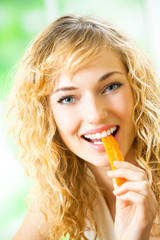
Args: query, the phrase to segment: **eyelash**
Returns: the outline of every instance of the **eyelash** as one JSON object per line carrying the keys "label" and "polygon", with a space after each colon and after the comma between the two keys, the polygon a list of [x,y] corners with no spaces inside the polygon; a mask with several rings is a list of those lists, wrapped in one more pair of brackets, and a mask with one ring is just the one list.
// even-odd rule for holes
{"label": "eyelash", "polygon": [[[62,96],[57,102],[64,105],[68,105],[72,104],[76,101],[76,97],[71,95],[65,95],[67,96]],[[118,86],[114,89],[108,91],[111,92],[113,92],[114,91],[123,85],[123,83],[118,82],[114,82],[106,86],[105,87],[105,88],[102,93],[109,93],[105,91],[108,90],[106,89],[112,86]],[[72,99],[72,102],[68,102],[68,103],[64,101],[68,99]]]}
{"label": "eyelash", "polygon": [[75,102],[75,98],[74,96],[66,95],[68,96],[63,96],[57,101],[58,103],[66,105],[73,104],[74,102],[68,102],[70,103],[63,102],[68,98],[69,100],[69,98],[73,100],[73,98]]}
{"label": "eyelash", "polygon": [[106,89],[112,86],[118,86],[114,89],[109,90],[109,92],[113,92],[114,91],[123,85],[123,83],[118,82],[114,82],[112,83],[111,83],[105,87],[105,90],[104,88],[103,93],[109,93],[105,91],[108,90]]}

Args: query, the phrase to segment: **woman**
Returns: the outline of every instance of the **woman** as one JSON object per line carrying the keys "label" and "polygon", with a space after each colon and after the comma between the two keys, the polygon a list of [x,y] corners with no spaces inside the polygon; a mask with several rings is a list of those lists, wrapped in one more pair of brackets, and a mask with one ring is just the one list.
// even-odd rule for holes
{"label": "woman", "polygon": [[[137,240],[160,239],[159,223],[160,207],[159,171],[160,163],[160,140],[159,136],[160,122],[160,96],[155,75],[149,61],[128,38],[111,24],[98,17],[85,17],[69,15],[58,19],[45,28],[27,51],[19,69],[11,97],[10,115],[14,121],[14,131],[16,140],[20,147],[22,160],[28,175],[35,180],[35,197],[27,215],[21,227],[13,239],[15,240],[22,239],[95,239],[104,240],[121,239]],[[108,158],[101,140],[102,132],[113,135],[116,140],[126,162],[114,162],[116,169],[111,171]],[[114,179],[124,177],[128,180],[118,188]]]}

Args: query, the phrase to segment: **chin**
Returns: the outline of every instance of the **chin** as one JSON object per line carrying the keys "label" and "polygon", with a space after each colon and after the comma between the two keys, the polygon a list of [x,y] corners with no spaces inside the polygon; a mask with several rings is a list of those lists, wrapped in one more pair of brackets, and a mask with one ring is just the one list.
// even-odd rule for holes
{"label": "chin", "polygon": [[89,167],[91,165],[97,167],[110,167],[110,166],[109,162],[105,160],[103,161],[97,161],[99,162],[95,161],[91,161],[93,162],[85,160],[86,163]]}

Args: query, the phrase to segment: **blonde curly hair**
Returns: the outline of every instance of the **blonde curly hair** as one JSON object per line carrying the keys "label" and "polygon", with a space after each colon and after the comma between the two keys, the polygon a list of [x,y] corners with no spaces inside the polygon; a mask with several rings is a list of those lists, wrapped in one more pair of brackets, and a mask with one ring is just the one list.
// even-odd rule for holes
{"label": "blonde curly hair", "polygon": [[[128,79],[132,88],[134,99],[134,114],[133,119],[136,131],[135,140],[136,159],[140,166],[147,172],[149,180],[160,206],[160,203],[160,98],[159,83],[157,77],[149,60],[125,34],[110,23],[99,17],[93,16],[84,17],[75,15],[69,15],[61,17],[46,27],[42,33],[38,36],[27,51],[20,65],[10,97],[9,114],[11,121],[12,129],[17,143],[20,147],[21,157],[27,174],[36,181],[36,187],[41,211],[46,216],[47,226],[45,230],[49,239],[59,239],[69,233],[70,239],[78,240],[82,238],[87,239],[84,235],[86,215],[91,223],[91,227],[97,232],[96,220],[94,216],[93,207],[96,197],[97,185],[87,172],[86,162],[76,157],[64,144],[56,128],[50,104],[50,98],[55,82],[59,75],[65,72],[72,74],[80,69],[100,55],[105,48],[110,48],[119,54],[128,72]],[[153,225],[152,234],[159,236],[160,232],[157,232],[158,227],[156,223]]]}

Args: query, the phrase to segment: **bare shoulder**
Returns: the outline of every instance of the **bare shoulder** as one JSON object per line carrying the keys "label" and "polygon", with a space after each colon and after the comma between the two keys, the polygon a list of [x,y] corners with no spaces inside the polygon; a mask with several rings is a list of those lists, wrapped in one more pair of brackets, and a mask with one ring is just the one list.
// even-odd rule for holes
{"label": "bare shoulder", "polygon": [[45,220],[44,216],[38,208],[34,209],[33,207],[29,209],[27,214],[21,226],[18,231],[12,239],[13,240],[29,240],[27,239],[34,240],[44,240],[48,239],[41,236],[40,235],[40,230],[44,231],[43,230],[45,226]]}

